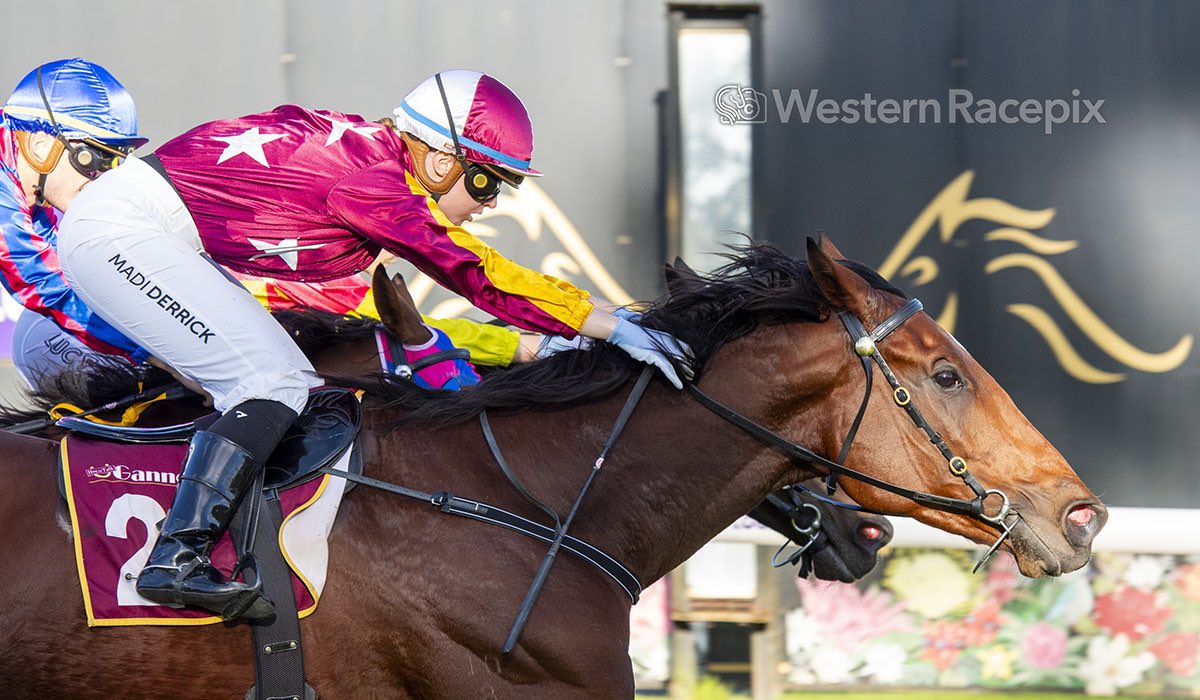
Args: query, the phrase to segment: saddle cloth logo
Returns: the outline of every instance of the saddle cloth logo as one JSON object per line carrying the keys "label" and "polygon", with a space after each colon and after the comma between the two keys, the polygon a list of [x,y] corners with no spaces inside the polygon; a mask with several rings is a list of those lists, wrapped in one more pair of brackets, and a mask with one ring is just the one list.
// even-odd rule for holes
{"label": "saddle cloth logo", "polygon": [[[70,435],[62,441],[61,460],[79,576],[89,626],[170,625],[202,625],[222,621],[207,611],[186,608],[178,609],[156,604],[136,594],[136,577],[147,560],[157,536],[157,527],[172,503],[188,445],[180,444],[117,444]],[[279,493],[284,519],[280,541],[292,572],[292,582],[300,617],[314,613],[325,580],[328,557],[327,540],[346,482],[326,475]],[[225,534],[209,554],[214,566],[228,574],[237,558],[229,535]],[[345,470],[349,452],[334,466]]]}

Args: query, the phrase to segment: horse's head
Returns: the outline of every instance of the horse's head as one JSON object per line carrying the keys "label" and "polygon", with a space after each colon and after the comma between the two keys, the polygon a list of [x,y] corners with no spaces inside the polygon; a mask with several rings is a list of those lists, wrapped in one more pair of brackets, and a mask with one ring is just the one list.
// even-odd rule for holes
{"label": "horse's head", "polygon": [[[880,341],[875,351],[885,359],[902,391],[875,372],[874,392],[845,463],[875,478],[940,497],[970,501],[983,489],[993,490],[982,503],[985,516],[997,517],[1006,496],[1014,514],[1002,519],[1013,528],[1004,546],[1012,551],[1023,574],[1033,577],[1056,575],[1080,568],[1089,560],[1091,542],[1107,519],[1107,510],[1077,476],[1059,452],[1030,424],[1008,395],[951,335],[925,313],[917,313]],[[808,240],[809,266],[815,281],[834,311],[858,318],[868,331],[879,328],[907,303],[903,298],[872,287],[861,275],[837,260],[845,257],[826,239],[819,243]],[[911,516],[930,525],[988,545],[998,539],[998,527],[981,518],[940,508],[928,500],[922,504],[857,480],[845,479],[842,484],[857,502],[878,511]],[[875,359],[866,347],[857,347],[836,314],[826,321],[835,345],[830,355],[843,357],[829,388],[833,401],[846,407],[845,422],[836,421],[824,435],[826,454],[836,455],[861,399],[864,372],[859,357]],[[914,425],[919,414],[945,439],[946,452],[931,444],[932,436]],[[982,489],[975,492],[966,479],[972,475]],[[920,411],[916,415],[898,405],[906,403]]]}
{"label": "horse's head", "polygon": [[[887,518],[838,506],[816,496],[813,492],[825,488],[819,479],[806,481],[805,487],[776,492],[750,513],[754,519],[789,538],[796,545],[791,556],[802,556],[810,562],[813,574],[820,580],[853,582],[868,574],[876,566],[879,550],[891,541],[893,529]],[[800,575],[807,575],[803,568]]]}
{"label": "horse's head", "polygon": [[448,389],[455,390],[478,383],[480,379],[469,359],[469,353],[455,347],[443,330],[426,325],[402,277],[398,274],[390,279],[381,264],[372,275],[372,292],[384,331],[389,339],[386,360],[394,366],[396,372],[425,388]]}

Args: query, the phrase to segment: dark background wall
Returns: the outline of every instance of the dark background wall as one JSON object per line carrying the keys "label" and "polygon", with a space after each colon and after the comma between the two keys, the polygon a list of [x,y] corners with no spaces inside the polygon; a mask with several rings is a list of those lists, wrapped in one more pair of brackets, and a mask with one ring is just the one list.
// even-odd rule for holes
{"label": "dark background wall", "polygon": [[[1036,125],[781,124],[776,114],[759,127],[755,161],[759,233],[800,253],[804,237],[824,227],[849,256],[880,266],[935,195],[966,171],[974,171],[968,198],[992,198],[1033,212],[1054,209],[1048,222],[1025,229],[1047,240],[1079,242],[1072,251],[1039,255],[1116,335],[1148,353],[1163,353],[1200,328],[1191,268],[1198,252],[1200,208],[1200,5],[1188,2],[868,2],[767,0],[761,4],[761,91],[818,88],[822,97],[936,98],[945,102],[949,88],[970,89],[978,98],[1068,98],[1074,88],[1086,99],[1103,99],[1106,124],[1064,125],[1047,137]],[[669,5],[652,0],[601,3],[501,0],[487,3],[372,0],[163,3],[153,0],[49,0],[36,6],[40,24],[12,32],[0,50],[0,84],[11,85],[38,62],[79,54],[109,66],[133,91],[152,145],[208,119],[255,112],[286,101],[374,116],[389,113],[406,89],[441,67],[481,67],[508,82],[530,106],[537,130],[536,166],[548,174],[539,183],[617,282],[636,298],[656,293],[664,246],[657,95],[668,87]],[[984,238],[1004,225],[987,218],[961,222],[948,243],[927,235],[905,261],[924,255],[937,264],[937,276],[920,286],[910,274],[895,279],[939,314],[952,291],[960,295],[956,335],[1109,503],[1190,507],[1200,498],[1193,462],[1200,449],[1199,361],[1191,351],[1181,365],[1163,373],[1133,369],[1087,338],[1035,273],[1018,267],[987,274],[986,265],[1025,246]],[[1043,308],[1081,358],[1099,371],[1123,374],[1121,381],[1094,385],[1070,377],[1040,334],[1008,309],[1016,303]],[[534,267],[567,250],[544,226],[539,236],[492,221],[496,248]]]}
{"label": "dark background wall", "polygon": [[[1076,249],[1042,257],[1106,325],[1138,349],[1160,354],[1200,329],[1194,267],[1200,248],[1200,41],[1200,5],[1184,3],[1053,2],[905,2],[766,2],[763,11],[764,91],[817,88],[827,97],[946,98],[949,88],[970,89],[977,98],[1070,98],[1074,88],[1086,99],[1104,99],[1105,124],[1062,125],[1046,136],[1040,126],[943,124],[784,124],[772,113],[763,128],[761,191],[768,237],[802,251],[804,235],[826,228],[847,255],[878,267],[931,199],[965,170],[975,171],[970,198],[996,198],[1028,210],[1054,209],[1052,221],[1030,231],[1046,239],[1078,241]],[[949,245],[930,235],[913,252],[936,260],[940,274],[926,285],[899,274],[893,279],[939,314],[951,290],[961,295],[956,335],[1105,499],[1119,505],[1194,507],[1200,496],[1195,460],[1200,453],[1200,360],[1192,350],[1180,366],[1165,372],[1139,371],[1110,356],[1114,344],[1090,341],[1033,272],[1019,267],[985,273],[987,263],[1007,254],[1030,252],[1022,245],[983,238],[1002,224],[975,219],[959,225]],[[1075,380],[1064,370],[1041,335],[1007,308],[1014,304],[1036,305],[1049,314],[1081,357],[1097,369],[1125,375],[1121,381],[1098,385]]]}

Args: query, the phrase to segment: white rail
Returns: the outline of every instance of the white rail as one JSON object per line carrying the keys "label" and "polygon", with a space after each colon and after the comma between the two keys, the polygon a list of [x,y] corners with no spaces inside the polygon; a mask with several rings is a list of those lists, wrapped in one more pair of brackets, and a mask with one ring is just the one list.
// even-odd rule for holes
{"label": "white rail", "polygon": [[[1200,554],[1200,509],[1111,507],[1108,523],[1095,540],[1093,551],[1108,551],[1140,553]],[[963,538],[940,531],[908,518],[891,518],[896,533],[891,546],[966,549],[980,547]],[[717,536],[713,541],[776,545],[780,544],[780,535],[747,518],[743,518]]]}

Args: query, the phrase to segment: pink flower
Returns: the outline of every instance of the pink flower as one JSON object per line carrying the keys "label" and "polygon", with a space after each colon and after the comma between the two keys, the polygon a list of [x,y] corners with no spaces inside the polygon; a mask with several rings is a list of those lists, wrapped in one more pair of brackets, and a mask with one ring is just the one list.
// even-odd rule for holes
{"label": "pink flower", "polygon": [[1111,593],[1096,596],[1094,615],[1095,623],[1116,635],[1123,634],[1135,642],[1163,628],[1171,616],[1171,609],[1161,604],[1158,594],[1152,591],[1145,591],[1127,586],[1121,586]]}
{"label": "pink flower", "polygon": [[1195,671],[1200,650],[1200,638],[1194,633],[1174,632],[1166,635],[1148,649],[1175,675],[1183,677],[1190,677]]}
{"label": "pink flower", "polygon": [[963,636],[964,628],[960,623],[941,621],[924,623],[924,644],[920,655],[922,659],[929,662],[940,671],[944,671],[956,662],[965,647]]}
{"label": "pink flower", "polygon": [[890,593],[875,588],[862,591],[853,585],[834,582],[811,582],[804,579],[797,579],[797,586],[801,595],[804,612],[832,636],[826,638],[844,651],[851,651],[861,648],[865,643],[895,631],[910,631],[913,625],[904,610],[904,603],[895,602]]}
{"label": "pink flower", "polygon": [[1035,623],[1028,628],[1023,636],[1021,646],[1025,659],[1032,667],[1043,670],[1053,669],[1059,666],[1065,657],[1067,645],[1067,635],[1065,631],[1058,627],[1045,623]]}
{"label": "pink flower", "polygon": [[1000,603],[995,600],[987,600],[980,605],[965,617],[961,623],[963,627],[962,633],[964,642],[968,646],[980,646],[991,642],[998,634],[1001,624]]}
{"label": "pink flower", "polygon": [[1010,601],[1014,596],[1021,583],[1015,563],[1015,559],[1006,552],[997,552],[988,568],[985,585],[988,596],[1003,605]]}

